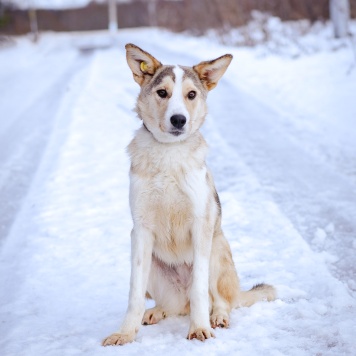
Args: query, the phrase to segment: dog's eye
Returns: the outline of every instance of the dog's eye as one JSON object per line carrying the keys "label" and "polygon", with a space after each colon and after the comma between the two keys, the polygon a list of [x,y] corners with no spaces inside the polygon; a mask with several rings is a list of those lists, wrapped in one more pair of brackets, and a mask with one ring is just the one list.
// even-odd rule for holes
{"label": "dog's eye", "polygon": [[168,94],[166,90],[162,89],[157,91],[158,96],[162,98],[166,98]]}
{"label": "dog's eye", "polygon": [[193,100],[196,96],[196,92],[194,91],[190,91],[188,94],[188,99]]}

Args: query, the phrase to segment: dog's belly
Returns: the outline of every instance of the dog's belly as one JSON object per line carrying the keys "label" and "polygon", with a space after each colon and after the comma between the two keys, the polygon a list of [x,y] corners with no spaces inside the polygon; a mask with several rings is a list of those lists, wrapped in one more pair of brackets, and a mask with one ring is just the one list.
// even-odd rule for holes
{"label": "dog's belly", "polygon": [[[192,264],[182,263],[184,264],[167,264],[159,259],[154,253],[152,259],[152,266],[159,279],[163,278],[172,286],[177,290],[183,291],[187,291],[191,285],[192,277]],[[162,283],[161,279],[159,283]]]}

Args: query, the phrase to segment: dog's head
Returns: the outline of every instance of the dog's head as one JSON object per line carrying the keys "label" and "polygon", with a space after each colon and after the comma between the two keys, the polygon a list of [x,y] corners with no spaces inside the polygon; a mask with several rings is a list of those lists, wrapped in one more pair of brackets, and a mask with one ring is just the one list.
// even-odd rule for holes
{"label": "dog's head", "polygon": [[232,59],[232,55],[228,54],[211,61],[202,62],[192,67],[163,65],[151,55],[133,44],[126,44],[126,52],[127,62],[132,71],[134,79],[142,88],[137,103],[136,110],[146,127],[153,135],[157,141],[166,143],[184,140],[199,129],[203,123],[207,112],[206,99],[208,91],[214,88],[219,80],[225,72]]}

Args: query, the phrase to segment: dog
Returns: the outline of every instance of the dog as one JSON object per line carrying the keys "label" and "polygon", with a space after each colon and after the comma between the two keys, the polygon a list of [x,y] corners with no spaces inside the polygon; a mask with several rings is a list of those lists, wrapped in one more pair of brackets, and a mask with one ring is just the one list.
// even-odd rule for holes
{"label": "dog", "polygon": [[[103,340],[102,345],[122,345],[133,341],[141,324],[148,325],[154,324],[171,315],[190,315],[190,324],[187,338],[203,341],[215,336],[212,329],[219,327],[229,327],[229,314],[233,308],[251,305],[261,300],[273,301],[276,297],[275,287],[267,284],[258,284],[248,291],[241,291],[230,247],[221,229],[221,206],[212,175],[206,165],[207,144],[199,130],[207,114],[207,95],[217,84],[232,60],[232,55],[226,54],[214,60],[202,62],[192,67],[163,65],[150,54],[133,44],[126,44],[126,57],[134,79],[141,87],[135,110],[143,123],[128,147],[128,153],[131,159],[130,178],[130,205],[133,223],[131,235],[131,274],[129,299],[127,311],[119,331]],[[153,299],[157,306],[145,311],[145,297]]]}

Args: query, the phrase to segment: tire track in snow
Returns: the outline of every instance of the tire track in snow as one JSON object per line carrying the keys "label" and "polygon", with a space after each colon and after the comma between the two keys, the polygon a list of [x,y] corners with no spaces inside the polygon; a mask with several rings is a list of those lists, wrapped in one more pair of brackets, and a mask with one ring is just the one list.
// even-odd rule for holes
{"label": "tire track in snow", "polygon": [[[11,117],[6,118],[3,129],[0,135],[0,243],[2,243],[9,231],[19,209],[30,187],[32,180],[39,165],[47,144],[56,119],[56,113],[60,105],[63,95],[68,88],[68,84],[77,71],[85,67],[88,63],[89,57],[75,55],[71,53],[64,69],[62,68],[55,73],[55,77],[48,82],[44,79],[44,86],[39,79],[48,76],[50,65],[46,63],[45,69],[37,62],[27,71],[31,72],[30,78],[22,78],[21,93],[19,94],[10,90],[6,92],[2,99],[7,102],[14,102],[14,96],[19,104],[11,110]],[[23,100],[24,91],[32,92],[33,102],[25,101],[25,106],[21,104]]]}
{"label": "tire track in snow", "polygon": [[[245,312],[254,315],[254,309],[258,308],[258,318],[272,311],[275,318],[266,332],[270,341],[269,352],[274,355],[273,347],[283,354],[295,355],[304,354],[316,354],[325,348],[334,353],[350,353],[353,348],[353,320],[356,316],[356,305],[343,284],[331,275],[322,258],[311,250],[309,246],[274,199],[260,182],[258,176],[246,163],[243,156],[233,149],[218,129],[219,119],[209,115],[204,131],[211,147],[210,165],[213,169],[222,205],[223,229],[230,243],[243,288],[248,289],[253,284],[260,283],[262,276],[263,281],[275,285],[280,299],[273,304],[252,306],[252,311],[239,310],[232,312],[232,324],[238,331],[239,336],[243,337],[243,329],[248,327],[245,323]],[[282,339],[293,338],[293,343],[285,348]],[[257,329],[266,322],[254,319]]]}

